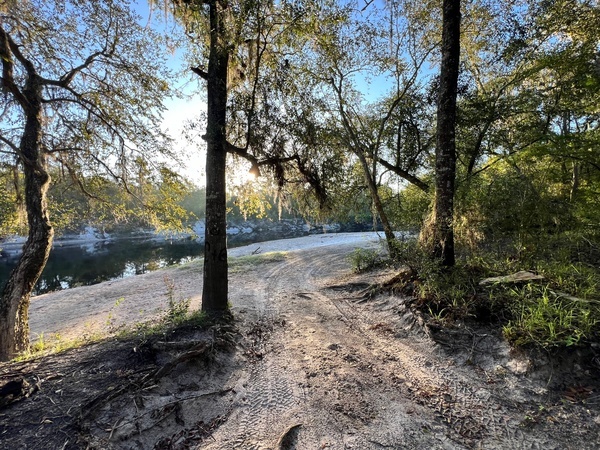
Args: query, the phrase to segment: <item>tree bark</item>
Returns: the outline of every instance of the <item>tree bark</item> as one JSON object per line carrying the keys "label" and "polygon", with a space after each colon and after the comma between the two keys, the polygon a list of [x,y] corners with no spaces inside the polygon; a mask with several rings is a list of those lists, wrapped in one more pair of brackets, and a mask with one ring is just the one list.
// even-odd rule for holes
{"label": "tree bark", "polygon": [[[359,149],[354,151],[360,161],[373,203],[376,211],[382,223],[390,257],[395,259],[396,255],[396,239],[384,209],[378,191],[376,182],[370,169],[367,161],[362,150]],[[376,225],[376,217],[374,217],[375,227]]]}
{"label": "tree bark", "polygon": [[23,93],[26,100],[26,122],[20,144],[19,151],[25,177],[25,201],[29,230],[27,240],[23,248],[23,253],[5,285],[0,298],[0,361],[6,361],[29,348],[28,310],[31,293],[46,264],[51,249],[53,238],[53,230],[48,215],[46,195],[50,180],[47,170],[47,162],[42,147],[42,103],[41,87],[37,76],[30,73]]}
{"label": "tree bark", "polygon": [[228,274],[226,224],[226,132],[227,78],[229,55],[225,32],[225,6],[218,0],[210,0],[209,5],[210,27],[210,42],[208,72],[207,113],[207,132],[205,138],[207,142],[206,177],[206,218],[202,310],[211,315],[221,315],[228,310]]}
{"label": "tree bark", "polygon": [[443,266],[448,267],[455,265],[455,258],[453,224],[453,213],[455,188],[456,154],[455,132],[457,87],[459,69],[460,47],[460,0],[443,0],[443,9],[442,54],[440,82],[440,88],[438,96],[436,162],[436,191],[434,217],[433,254],[435,258],[440,259]]}
{"label": "tree bark", "polygon": [[570,202],[573,203],[577,194],[579,188],[580,182],[580,164],[577,162],[573,162],[572,167],[572,180],[570,192]]}
{"label": "tree bark", "polygon": [[[580,165],[577,161],[573,161],[572,166],[572,171],[571,186],[569,198],[570,203],[574,202],[580,183]],[[562,120],[562,136],[568,139],[568,138],[571,133],[571,121],[570,117],[571,115],[569,111],[563,113]]]}

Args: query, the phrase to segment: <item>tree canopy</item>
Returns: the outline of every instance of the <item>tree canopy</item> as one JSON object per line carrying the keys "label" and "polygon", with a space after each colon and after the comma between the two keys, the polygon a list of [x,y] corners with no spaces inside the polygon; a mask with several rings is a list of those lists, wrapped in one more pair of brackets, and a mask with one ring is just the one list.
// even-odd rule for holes
{"label": "tree canopy", "polygon": [[[460,252],[509,236],[525,248],[527,239],[546,233],[583,232],[596,239],[599,217],[600,11],[592,0],[428,1],[401,0],[396,2],[346,1],[164,0],[149,3],[171,15],[184,27],[186,59],[207,101],[197,107],[203,122],[192,123],[207,150],[206,221],[203,309],[222,313],[227,311],[226,170],[243,159],[254,174],[267,175],[275,181],[278,208],[294,203],[313,217],[364,217],[365,204],[370,203],[374,226],[383,225],[391,254],[395,252],[394,229],[410,226],[426,231],[433,218],[431,256],[452,266],[453,231]],[[54,236],[49,210],[63,221],[74,188],[113,221],[131,218],[133,202],[146,207],[137,217],[150,223],[176,222],[187,213],[175,206],[190,188],[168,164],[173,156],[173,144],[161,130],[162,100],[172,93],[173,76],[166,67],[168,33],[143,24],[126,0],[76,2],[31,0],[3,2],[0,8],[0,47],[3,95],[0,101],[0,183],[8,188],[0,193],[1,233],[27,228],[29,255],[15,273],[30,274],[8,284],[1,301],[14,308],[1,319],[26,315],[26,301],[17,315],[16,307],[43,266]],[[264,211],[247,186],[237,188],[239,211]]]}
{"label": "tree canopy", "polygon": [[28,222],[28,236],[21,259],[4,287],[0,301],[0,357],[4,359],[28,347],[27,313],[30,293],[46,262],[52,243],[54,232],[48,211],[47,194],[54,173],[67,177],[88,196],[107,202],[93,187],[95,180],[108,177],[118,181],[125,190],[135,195],[132,188],[141,162],[167,176],[158,155],[169,155],[171,151],[166,138],[160,131],[162,100],[169,92],[159,37],[143,26],[127,2],[107,1],[75,2],[30,0],[21,2],[4,2],[0,11],[0,55],[2,59],[2,81],[0,155],[4,166],[13,166],[15,194],[23,199]]}

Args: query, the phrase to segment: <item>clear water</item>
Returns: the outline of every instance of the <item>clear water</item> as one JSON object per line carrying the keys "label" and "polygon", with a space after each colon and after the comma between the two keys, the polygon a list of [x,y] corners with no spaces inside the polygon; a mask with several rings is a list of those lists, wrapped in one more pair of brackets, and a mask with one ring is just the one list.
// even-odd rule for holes
{"label": "clear water", "polygon": [[[186,240],[159,242],[148,240],[119,240],[110,242],[102,242],[93,244],[61,246],[57,245],[53,248],[46,266],[34,290],[34,295],[84,285],[89,285],[125,277],[142,274],[154,270],[171,265],[184,263],[202,257],[204,245],[192,240]],[[0,257],[0,286],[3,286],[20,255],[10,256]]]}
{"label": "clear water", "polygon": [[[76,245],[66,245],[56,241],[46,266],[34,290],[34,295],[86,285],[90,285],[117,279],[141,274],[168,266],[179,264],[202,258],[205,245],[192,239],[168,241],[156,241],[149,239],[119,239],[112,241],[106,241]],[[288,232],[274,231],[267,231],[228,237],[228,246],[232,247],[269,240],[302,236],[308,233],[294,230]],[[0,254],[0,290],[3,287],[11,271],[17,263],[21,254],[10,256]]]}

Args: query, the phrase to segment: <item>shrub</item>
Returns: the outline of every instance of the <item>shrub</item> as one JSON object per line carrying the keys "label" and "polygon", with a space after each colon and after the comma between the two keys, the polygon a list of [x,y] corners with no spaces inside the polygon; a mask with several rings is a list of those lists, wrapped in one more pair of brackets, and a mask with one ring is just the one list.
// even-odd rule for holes
{"label": "shrub", "polygon": [[[459,259],[455,267],[449,270],[442,270],[413,240],[398,244],[399,262],[408,266],[417,276],[419,282],[413,283],[413,293],[421,310],[435,321],[448,325],[460,320],[474,319],[500,324],[507,339],[516,346],[563,347],[587,345],[600,339],[600,270],[586,261],[576,261],[577,255],[583,255],[587,258],[595,252],[580,245],[574,246],[572,240],[564,239],[561,246],[558,239],[548,239],[546,247],[538,247],[519,252],[507,245],[507,253],[480,251],[476,254]],[[498,283],[486,288],[479,287],[479,282],[485,277],[510,274],[520,270],[529,270],[545,276],[544,283],[513,284],[507,283]]]}
{"label": "shrub", "polygon": [[164,281],[167,291],[168,306],[164,320],[165,324],[170,325],[179,325],[185,321],[188,317],[189,308],[191,300],[189,298],[178,300],[175,297],[175,284],[173,280],[167,276],[164,276]]}
{"label": "shrub", "polygon": [[373,269],[379,266],[383,263],[383,259],[380,255],[379,251],[372,249],[367,249],[357,248],[349,257],[352,269],[356,273],[360,273],[368,271]]}
{"label": "shrub", "polygon": [[592,302],[570,296],[558,294],[550,289],[549,285],[529,285],[511,291],[515,299],[513,306],[516,310],[513,317],[503,328],[504,336],[515,345],[534,345],[546,348],[555,347],[580,345],[597,339],[600,334],[600,308],[597,302]]}

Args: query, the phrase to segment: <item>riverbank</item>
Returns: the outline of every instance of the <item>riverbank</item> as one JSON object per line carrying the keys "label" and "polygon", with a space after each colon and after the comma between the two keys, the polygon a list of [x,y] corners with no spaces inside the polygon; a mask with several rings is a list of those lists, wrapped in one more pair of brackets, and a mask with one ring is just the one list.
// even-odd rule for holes
{"label": "riverbank", "polygon": [[[32,298],[29,312],[31,337],[34,342],[41,337],[45,340],[64,339],[78,339],[112,333],[121,327],[158,318],[167,309],[169,296],[173,295],[177,300],[189,299],[192,311],[200,307],[202,287],[202,262],[198,260],[181,265],[166,268],[131,277],[39,295]],[[289,252],[336,245],[349,245],[359,247],[377,245],[381,237],[375,232],[353,233],[325,234],[257,243],[235,248],[229,250],[229,258],[235,258],[272,252]],[[230,279],[235,290],[236,273],[230,273]],[[252,284],[248,283],[247,289],[252,290]]]}
{"label": "riverbank", "polygon": [[[204,223],[200,221],[194,224],[192,232],[160,232],[139,229],[114,231],[110,233],[89,227],[80,234],[63,235],[56,238],[45,268],[33,290],[35,295],[129,277],[202,258],[204,249]],[[286,219],[276,222],[265,220],[252,220],[230,224],[227,230],[229,248],[247,245],[251,243],[339,232],[343,227],[337,224],[315,226],[298,219]],[[20,258],[25,237],[13,236],[0,241],[0,287],[4,284]],[[353,229],[347,231],[360,231]]]}
{"label": "riverbank", "polygon": [[[342,224],[336,223],[312,224],[302,219],[283,219],[276,221],[265,219],[252,219],[244,221],[228,223],[227,234],[230,243],[239,244],[300,237],[315,234],[320,234],[344,232],[363,232],[372,229],[372,224]],[[204,221],[200,220],[191,225],[187,231],[158,231],[151,229],[128,229],[116,230],[109,232],[89,226],[84,229],[79,233],[69,233],[55,236],[54,247],[62,247],[81,246],[86,248],[92,253],[99,244],[116,241],[133,240],[153,240],[159,242],[163,242],[183,240],[193,240],[200,243],[204,242],[205,225]],[[26,236],[11,235],[0,238],[0,257],[13,257],[21,253],[21,249],[26,240]]]}
{"label": "riverbank", "polygon": [[[397,294],[364,295],[374,283],[382,283],[398,274],[394,267],[361,274],[351,274],[349,257],[356,247],[382,248],[375,233],[345,235],[325,235],[257,244],[231,251],[230,298],[234,319],[231,323],[168,334],[105,341],[28,361],[0,364],[0,387],[20,385],[24,394],[6,407],[0,403],[0,448],[126,449],[139,448],[188,448],[208,450],[255,449],[421,449],[595,449],[600,438],[600,385],[597,377],[577,363],[551,361],[540,368],[540,357],[513,351],[493,326],[451,330],[447,341],[435,342],[411,306],[411,300]],[[121,320],[133,322],[158,314],[167,297],[164,276],[174,280],[175,296],[198,299],[201,283],[199,262],[128,279],[41,296],[33,299],[31,317],[34,329],[89,332],[94,320],[102,326]]]}

